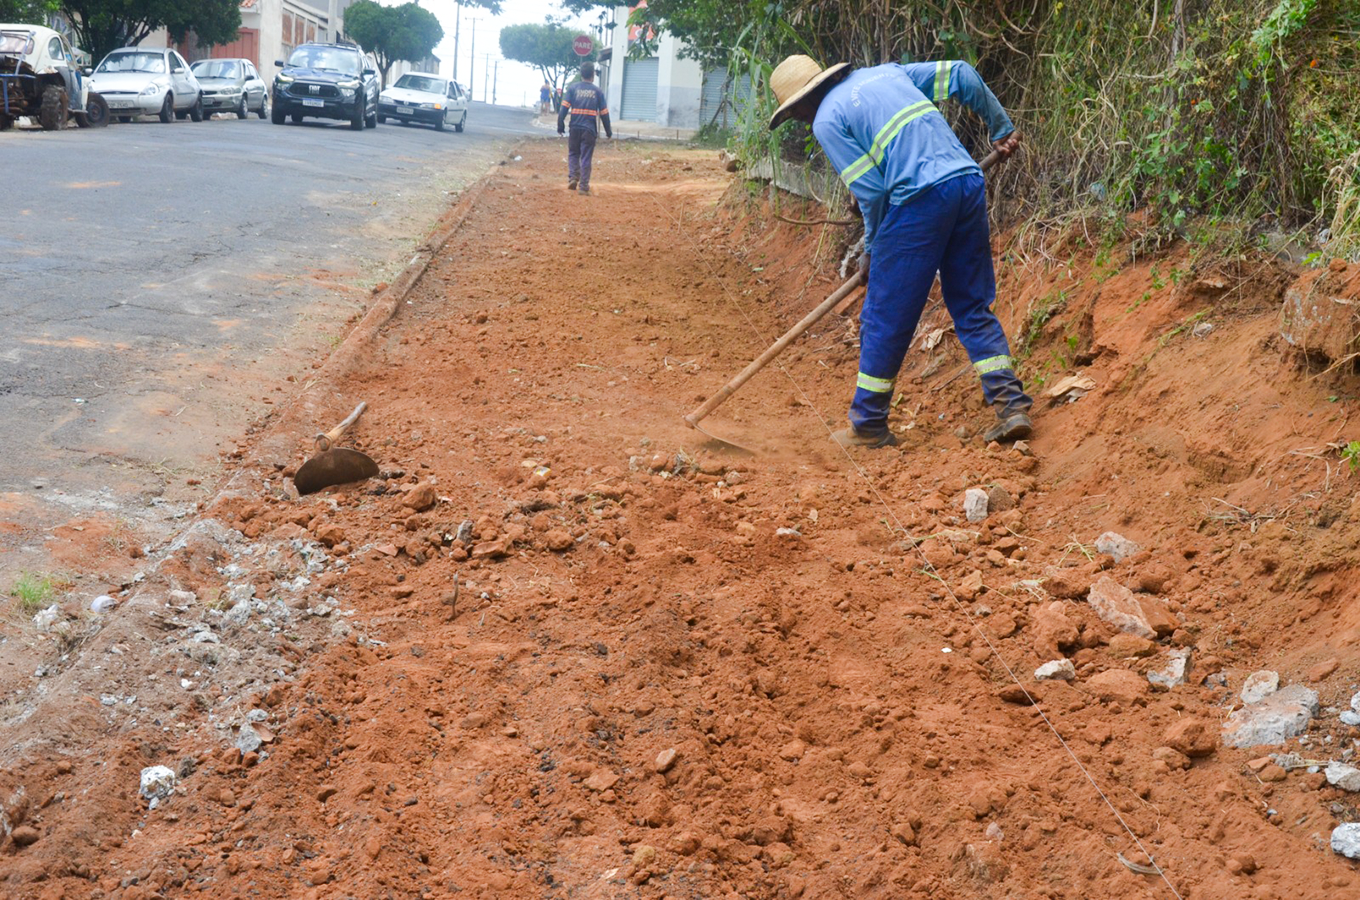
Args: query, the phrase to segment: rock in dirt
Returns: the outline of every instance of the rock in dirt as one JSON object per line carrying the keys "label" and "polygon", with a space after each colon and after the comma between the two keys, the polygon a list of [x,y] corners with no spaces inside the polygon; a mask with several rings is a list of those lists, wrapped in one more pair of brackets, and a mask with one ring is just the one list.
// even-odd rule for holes
{"label": "rock in dirt", "polygon": [[1310,688],[1295,684],[1282,689],[1257,702],[1232,713],[1223,725],[1223,742],[1229,746],[1239,748],[1280,744],[1290,738],[1302,733],[1318,710],[1318,694]]}
{"label": "rock in dirt", "polygon": [[1315,665],[1309,669],[1307,674],[1310,681],[1314,683],[1321,682],[1333,674],[1339,667],[1339,661],[1335,658],[1326,660]]}
{"label": "rock in dirt", "polygon": [[1118,658],[1139,658],[1151,655],[1158,646],[1153,642],[1145,638],[1130,634],[1121,633],[1113,636],[1109,642],[1108,649],[1111,655]]}
{"label": "rock in dirt", "polygon": [[1076,676],[1076,670],[1072,661],[1066,658],[1046,662],[1035,670],[1035,679],[1039,681],[1050,680],[1072,681]]}
{"label": "rock in dirt", "polygon": [[609,770],[601,769],[595,772],[584,781],[584,785],[588,788],[598,792],[602,792],[611,789],[620,779],[619,775]]}
{"label": "rock in dirt", "polygon": [[800,740],[796,739],[782,746],[779,751],[779,757],[787,761],[796,762],[806,753],[807,747],[806,743]]}
{"label": "rock in dirt", "polygon": [[1020,705],[1032,705],[1042,700],[1037,685],[1026,685],[1012,684],[999,689],[995,695],[1004,702]]}
{"label": "rock in dirt", "polygon": [[1090,586],[1087,602],[1101,619],[1118,630],[1151,640],[1174,631],[1177,625],[1164,601],[1153,597],[1138,598],[1131,591],[1108,576],[1103,576]]}
{"label": "rock in dirt", "polygon": [[1331,849],[1336,853],[1351,859],[1360,859],[1360,823],[1345,823],[1336,827],[1331,833],[1330,842]]}
{"label": "rock in dirt", "polygon": [[1150,683],[1157,687],[1168,690],[1175,687],[1183,685],[1187,682],[1192,652],[1190,648],[1178,648],[1169,652],[1167,660],[1162,668],[1148,672],[1147,677]]}
{"label": "rock in dirt", "polygon": [[988,514],[989,497],[987,491],[981,488],[969,488],[965,493],[963,504],[965,515],[969,522],[979,522],[985,520]]}
{"label": "rock in dirt", "polygon": [[655,771],[663,774],[671,769],[674,765],[678,757],[678,752],[676,748],[672,747],[661,751],[656,758],[654,764]]}
{"label": "rock in dirt", "polygon": [[1325,776],[1329,784],[1350,792],[1360,792],[1360,769],[1344,763],[1334,761],[1327,765],[1324,771]]}
{"label": "rock in dirt", "polygon": [[1034,614],[1034,620],[1031,627],[1035,652],[1042,658],[1054,659],[1061,655],[1061,650],[1075,645],[1079,640],[1079,633],[1074,623],[1067,617],[1064,604],[1060,601],[1054,601],[1037,609]]}
{"label": "rock in dirt", "polygon": [[1117,668],[1098,673],[1086,681],[1090,689],[1103,701],[1117,702],[1128,706],[1144,694],[1147,688],[1147,682],[1133,671]]}
{"label": "rock in dirt", "polygon": [[36,842],[40,837],[39,831],[30,826],[25,825],[14,828],[10,835],[14,842],[15,846],[21,848],[26,847]]}
{"label": "rock in dirt", "polygon": [[1141,546],[1114,532],[1105,532],[1098,537],[1095,543],[1097,552],[1110,555],[1117,563],[1128,557],[1136,554],[1141,550]]}
{"label": "rock in dirt", "polygon": [[1013,496],[1006,488],[999,484],[994,484],[987,489],[987,495],[988,499],[987,510],[989,514],[1007,511],[1015,508],[1016,502]]}
{"label": "rock in dirt", "polygon": [[471,553],[472,559],[497,559],[508,555],[509,551],[506,540],[495,540],[476,544]]}
{"label": "rock in dirt", "polygon": [[140,793],[143,798],[154,804],[171,795],[176,787],[177,779],[173,770],[165,766],[158,765],[142,769],[140,775]]}
{"label": "rock in dirt", "polygon": [[550,529],[544,536],[545,542],[549,550],[556,552],[561,552],[569,549],[573,546],[574,541],[570,533],[564,529]]}
{"label": "rock in dirt", "polygon": [[420,483],[407,492],[401,501],[402,505],[410,508],[417,512],[422,512],[431,508],[438,502],[438,494],[434,485],[427,483]]}
{"label": "rock in dirt", "polygon": [[240,751],[242,755],[258,751],[263,742],[256,729],[249,725],[244,725],[239,728],[234,746]]}
{"label": "rock in dirt", "polygon": [[1279,676],[1277,672],[1266,670],[1262,670],[1253,673],[1246,678],[1240,693],[1240,697],[1245,704],[1252,704],[1261,701],[1278,690],[1279,684]]}
{"label": "rock in dirt", "polygon": [[97,614],[105,614],[112,611],[117,606],[117,602],[109,595],[99,595],[91,600],[89,607],[91,611]]}
{"label": "rock in dirt", "polygon": [[1067,568],[1069,569],[1050,569],[1046,571],[1042,587],[1050,596],[1060,599],[1076,599],[1086,594],[1090,588],[1091,578],[1084,569]]}
{"label": "rock in dirt", "polygon": [[1163,739],[1166,745],[1190,758],[1204,757],[1213,754],[1218,747],[1219,741],[1215,726],[1207,720],[1197,717],[1185,717],[1172,724],[1166,731]]}

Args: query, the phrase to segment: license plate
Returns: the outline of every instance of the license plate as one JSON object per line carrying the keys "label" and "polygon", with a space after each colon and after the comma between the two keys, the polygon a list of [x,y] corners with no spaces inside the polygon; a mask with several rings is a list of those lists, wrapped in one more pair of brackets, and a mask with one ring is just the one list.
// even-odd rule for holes
{"label": "license plate", "polygon": [[302,99],[302,105],[309,107],[324,107],[325,103],[324,100],[318,99]]}
{"label": "license plate", "polygon": [[135,105],[133,101],[129,100],[107,100],[107,105],[112,109],[122,109],[131,108]]}
{"label": "license plate", "polygon": [[398,114],[409,115],[413,114],[414,110],[410,107],[405,107],[399,106],[395,109]]}

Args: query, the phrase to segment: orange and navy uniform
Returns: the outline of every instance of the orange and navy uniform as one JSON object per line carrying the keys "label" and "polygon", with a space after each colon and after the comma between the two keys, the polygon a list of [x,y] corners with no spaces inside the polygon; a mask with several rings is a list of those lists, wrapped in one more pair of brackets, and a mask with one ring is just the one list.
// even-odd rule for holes
{"label": "orange and navy uniform", "polygon": [[558,115],[558,131],[563,134],[565,121],[570,116],[570,129],[584,129],[597,134],[602,126],[606,136],[612,137],[612,130],[604,92],[592,82],[578,81],[568,86],[564,92]]}

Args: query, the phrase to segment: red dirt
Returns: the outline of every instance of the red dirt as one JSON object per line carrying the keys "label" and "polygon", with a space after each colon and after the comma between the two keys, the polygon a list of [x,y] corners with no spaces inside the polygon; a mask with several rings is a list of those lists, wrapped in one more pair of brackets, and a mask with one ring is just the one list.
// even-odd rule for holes
{"label": "red dirt", "polygon": [[[267,461],[253,468],[253,492],[223,499],[209,514],[239,535],[207,527],[164,557],[142,597],[85,640],[106,669],[63,672],[24,719],[6,709],[0,795],[9,826],[33,828],[34,844],[5,843],[0,885],[13,897],[718,897],[1145,898],[1337,898],[1360,892],[1360,875],[1325,846],[1334,823],[1358,818],[1351,797],[1301,769],[1264,781],[1245,763],[1266,753],[1213,746],[1246,674],[1267,666],[1345,709],[1360,660],[1360,500],[1328,442],[1353,435],[1354,386],[1294,369],[1273,338],[1285,272],[1184,272],[1180,255],[1103,268],[1094,264],[1009,267],[999,307],[1017,344],[1044,298],[1066,297],[1031,349],[1029,375],[1055,381],[1077,356],[1098,386],[1076,403],[1039,410],[1032,456],[980,445],[987,419],[955,340],[908,358],[897,416],[903,447],[845,457],[826,437],[842,420],[856,361],[850,320],[826,321],[713,416],[712,428],[773,450],[751,459],[714,455],[680,418],[834,285],[816,234],[764,229],[718,205],[728,183],[708,154],[611,147],[598,155],[593,198],[562,192],[560,147],[542,143],[502,170],[391,325],[371,363],[334,390],[336,419],[358,398],[371,404],[353,439],[391,474],[385,481],[295,500]],[[1080,598],[1102,570],[1146,599],[1166,598],[1170,631],[1151,649],[1119,639]],[[1336,755],[1358,735],[1324,711],[1297,749],[1306,757]],[[158,763],[181,769],[180,793],[154,810],[137,797],[138,770]],[[1144,677],[1175,646],[1194,648],[1191,684],[1154,692]],[[961,497],[972,486],[999,486],[1016,504],[979,524],[963,520]],[[244,758],[231,741],[248,708],[263,709],[268,743]],[[1113,529],[1147,549],[1117,564],[1088,548]],[[1076,681],[1034,683],[1029,674],[1061,651],[1077,665]],[[223,612],[243,582],[268,602],[234,624]],[[1125,825],[1162,866],[1166,882],[1119,862],[1147,863]],[[174,636],[197,620],[221,639],[196,645]],[[1200,310],[1216,327],[1203,338],[1178,328]],[[1008,666],[1040,702],[1016,704]],[[197,594],[163,607],[170,586]]]}

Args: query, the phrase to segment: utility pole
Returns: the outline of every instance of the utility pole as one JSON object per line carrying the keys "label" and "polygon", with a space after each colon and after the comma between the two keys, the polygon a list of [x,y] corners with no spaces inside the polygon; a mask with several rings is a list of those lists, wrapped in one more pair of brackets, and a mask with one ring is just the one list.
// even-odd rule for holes
{"label": "utility pole", "polygon": [[488,85],[490,81],[490,77],[491,59],[490,54],[487,54],[485,62],[483,89],[483,103],[487,102],[487,97]]}
{"label": "utility pole", "polygon": [[479,20],[479,17],[469,17],[472,24],[470,51],[468,92],[470,100],[474,94],[475,66],[475,42],[476,24]]}
{"label": "utility pole", "polygon": [[461,17],[461,4],[460,2],[456,4],[455,33],[455,46],[453,59],[452,80],[457,82],[459,51],[459,44]]}
{"label": "utility pole", "polygon": [[496,105],[497,92],[496,87],[498,83],[498,77],[499,59],[497,59],[493,68],[492,97],[492,104]]}

